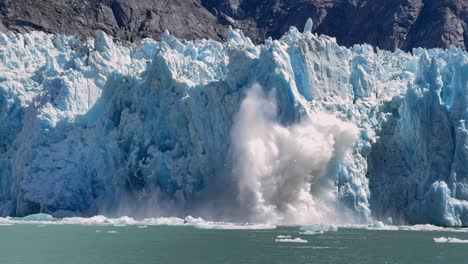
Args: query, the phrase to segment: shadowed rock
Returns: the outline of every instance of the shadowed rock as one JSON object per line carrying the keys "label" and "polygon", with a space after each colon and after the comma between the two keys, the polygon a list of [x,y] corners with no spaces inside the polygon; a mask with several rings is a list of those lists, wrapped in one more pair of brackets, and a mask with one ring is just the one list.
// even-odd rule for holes
{"label": "shadowed rock", "polygon": [[280,0],[143,0],[136,1],[123,0],[0,0],[0,31],[11,30],[17,32],[24,32],[34,30],[65,34],[77,34],[83,37],[93,36],[96,30],[101,30],[123,40],[135,41],[145,37],[158,39],[166,29],[179,38],[191,39],[198,38],[209,38],[217,40],[226,40],[228,26],[241,29],[256,43],[262,42],[266,37],[280,38],[292,25],[301,28],[309,17],[313,19],[315,32],[336,37],[339,44],[349,46],[359,43],[366,43],[385,49],[393,50],[397,49],[410,50],[415,47],[431,48],[435,47],[446,48],[453,45],[466,49],[468,45],[468,0],[376,0],[372,1],[358,0],[302,0],[298,1]]}

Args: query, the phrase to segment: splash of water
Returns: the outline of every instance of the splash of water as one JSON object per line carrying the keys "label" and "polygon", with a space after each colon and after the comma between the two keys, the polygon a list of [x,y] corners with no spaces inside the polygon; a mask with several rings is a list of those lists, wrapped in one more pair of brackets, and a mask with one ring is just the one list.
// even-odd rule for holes
{"label": "splash of water", "polygon": [[284,126],[276,121],[276,102],[272,93],[266,94],[259,85],[254,85],[250,90],[241,105],[240,110],[235,118],[231,137],[234,157],[233,174],[237,179],[238,185],[238,201],[242,210],[247,210],[248,221],[293,224],[305,224],[329,222],[335,218],[335,208],[336,194],[333,174],[329,175],[332,166],[337,165],[330,161],[346,154],[353,145],[357,137],[358,131],[356,126],[339,120],[334,116],[323,113],[314,113],[312,118],[307,118],[296,125]]}

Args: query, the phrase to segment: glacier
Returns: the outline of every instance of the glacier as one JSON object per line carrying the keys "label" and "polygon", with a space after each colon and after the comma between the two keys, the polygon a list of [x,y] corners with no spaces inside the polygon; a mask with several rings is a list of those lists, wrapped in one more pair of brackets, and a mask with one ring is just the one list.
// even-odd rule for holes
{"label": "glacier", "polygon": [[375,219],[387,224],[434,224],[444,226],[468,226],[468,133],[467,128],[468,54],[460,49],[415,49],[410,53],[379,50],[367,45],[356,45],[350,48],[340,47],[332,37],[310,33],[311,20],[302,33],[293,27],[279,40],[266,39],[263,45],[255,45],[238,30],[230,30],[226,44],[210,40],[182,41],[165,32],[160,42],[148,39],[136,44],[115,41],[102,32],[97,32],[95,39],[81,40],[76,37],[35,32],[24,34],[0,34],[0,216],[23,216],[40,213],[61,217],[98,215],[148,217],[195,215],[216,221],[236,221],[278,224],[369,223]]}

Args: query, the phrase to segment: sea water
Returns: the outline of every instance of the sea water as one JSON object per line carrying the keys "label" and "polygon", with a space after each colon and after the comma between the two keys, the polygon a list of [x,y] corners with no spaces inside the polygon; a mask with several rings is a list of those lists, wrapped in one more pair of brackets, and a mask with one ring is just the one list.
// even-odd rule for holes
{"label": "sea water", "polygon": [[160,263],[169,264],[192,263],[209,264],[232,263],[236,264],[243,263],[350,263],[467,263],[468,255],[468,243],[468,233],[453,229],[432,231],[398,230],[373,230],[368,228],[344,227],[322,229],[294,227],[279,227],[268,229],[201,229],[194,226],[111,225],[40,224],[13,224],[0,226],[0,264],[33,264],[99,264],[103,263],[122,264],[133,264]]}

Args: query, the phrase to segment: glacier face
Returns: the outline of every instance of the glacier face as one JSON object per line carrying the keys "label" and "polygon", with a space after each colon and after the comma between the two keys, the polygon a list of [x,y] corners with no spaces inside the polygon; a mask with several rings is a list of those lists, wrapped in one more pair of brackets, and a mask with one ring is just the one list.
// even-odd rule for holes
{"label": "glacier face", "polygon": [[0,215],[26,215],[39,212],[62,216],[85,215],[183,216],[193,214],[213,219],[281,223],[301,223],[369,221],[374,217],[392,223],[432,223],[442,225],[468,225],[467,123],[468,55],[458,49],[440,50],[417,49],[410,53],[375,50],[369,45],[357,45],[350,49],[338,46],[334,39],[291,29],[280,41],[266,40],[264,45],[255,45],[240,32],[231,30],[227,44],[209,40],[181,41],[166,33],[160,42],[145,40],[138,45],[115,43],[103,33],[98,33],[96,39],[83,42],[75,38],[38,33],[0,35]]}
{"label": "glacier face", "polygon": [[374,145],[369,160],[369,171],[370,187],[375,195],[371,199],[374,213],[382,217],[392,217],[398,223],[406,222],[415,223],[428,222],[440,225],[464,225],[468,222],[467,181],[468,158],[467,121],[468,64],[466,54],[461,53],[443,54],[433,54],[423,53],[420,57],[416,76],[414,82],[410,82],[406,93],[401,97],[393,100],[384,111],[390,113],[382,124],[379,139]]}

